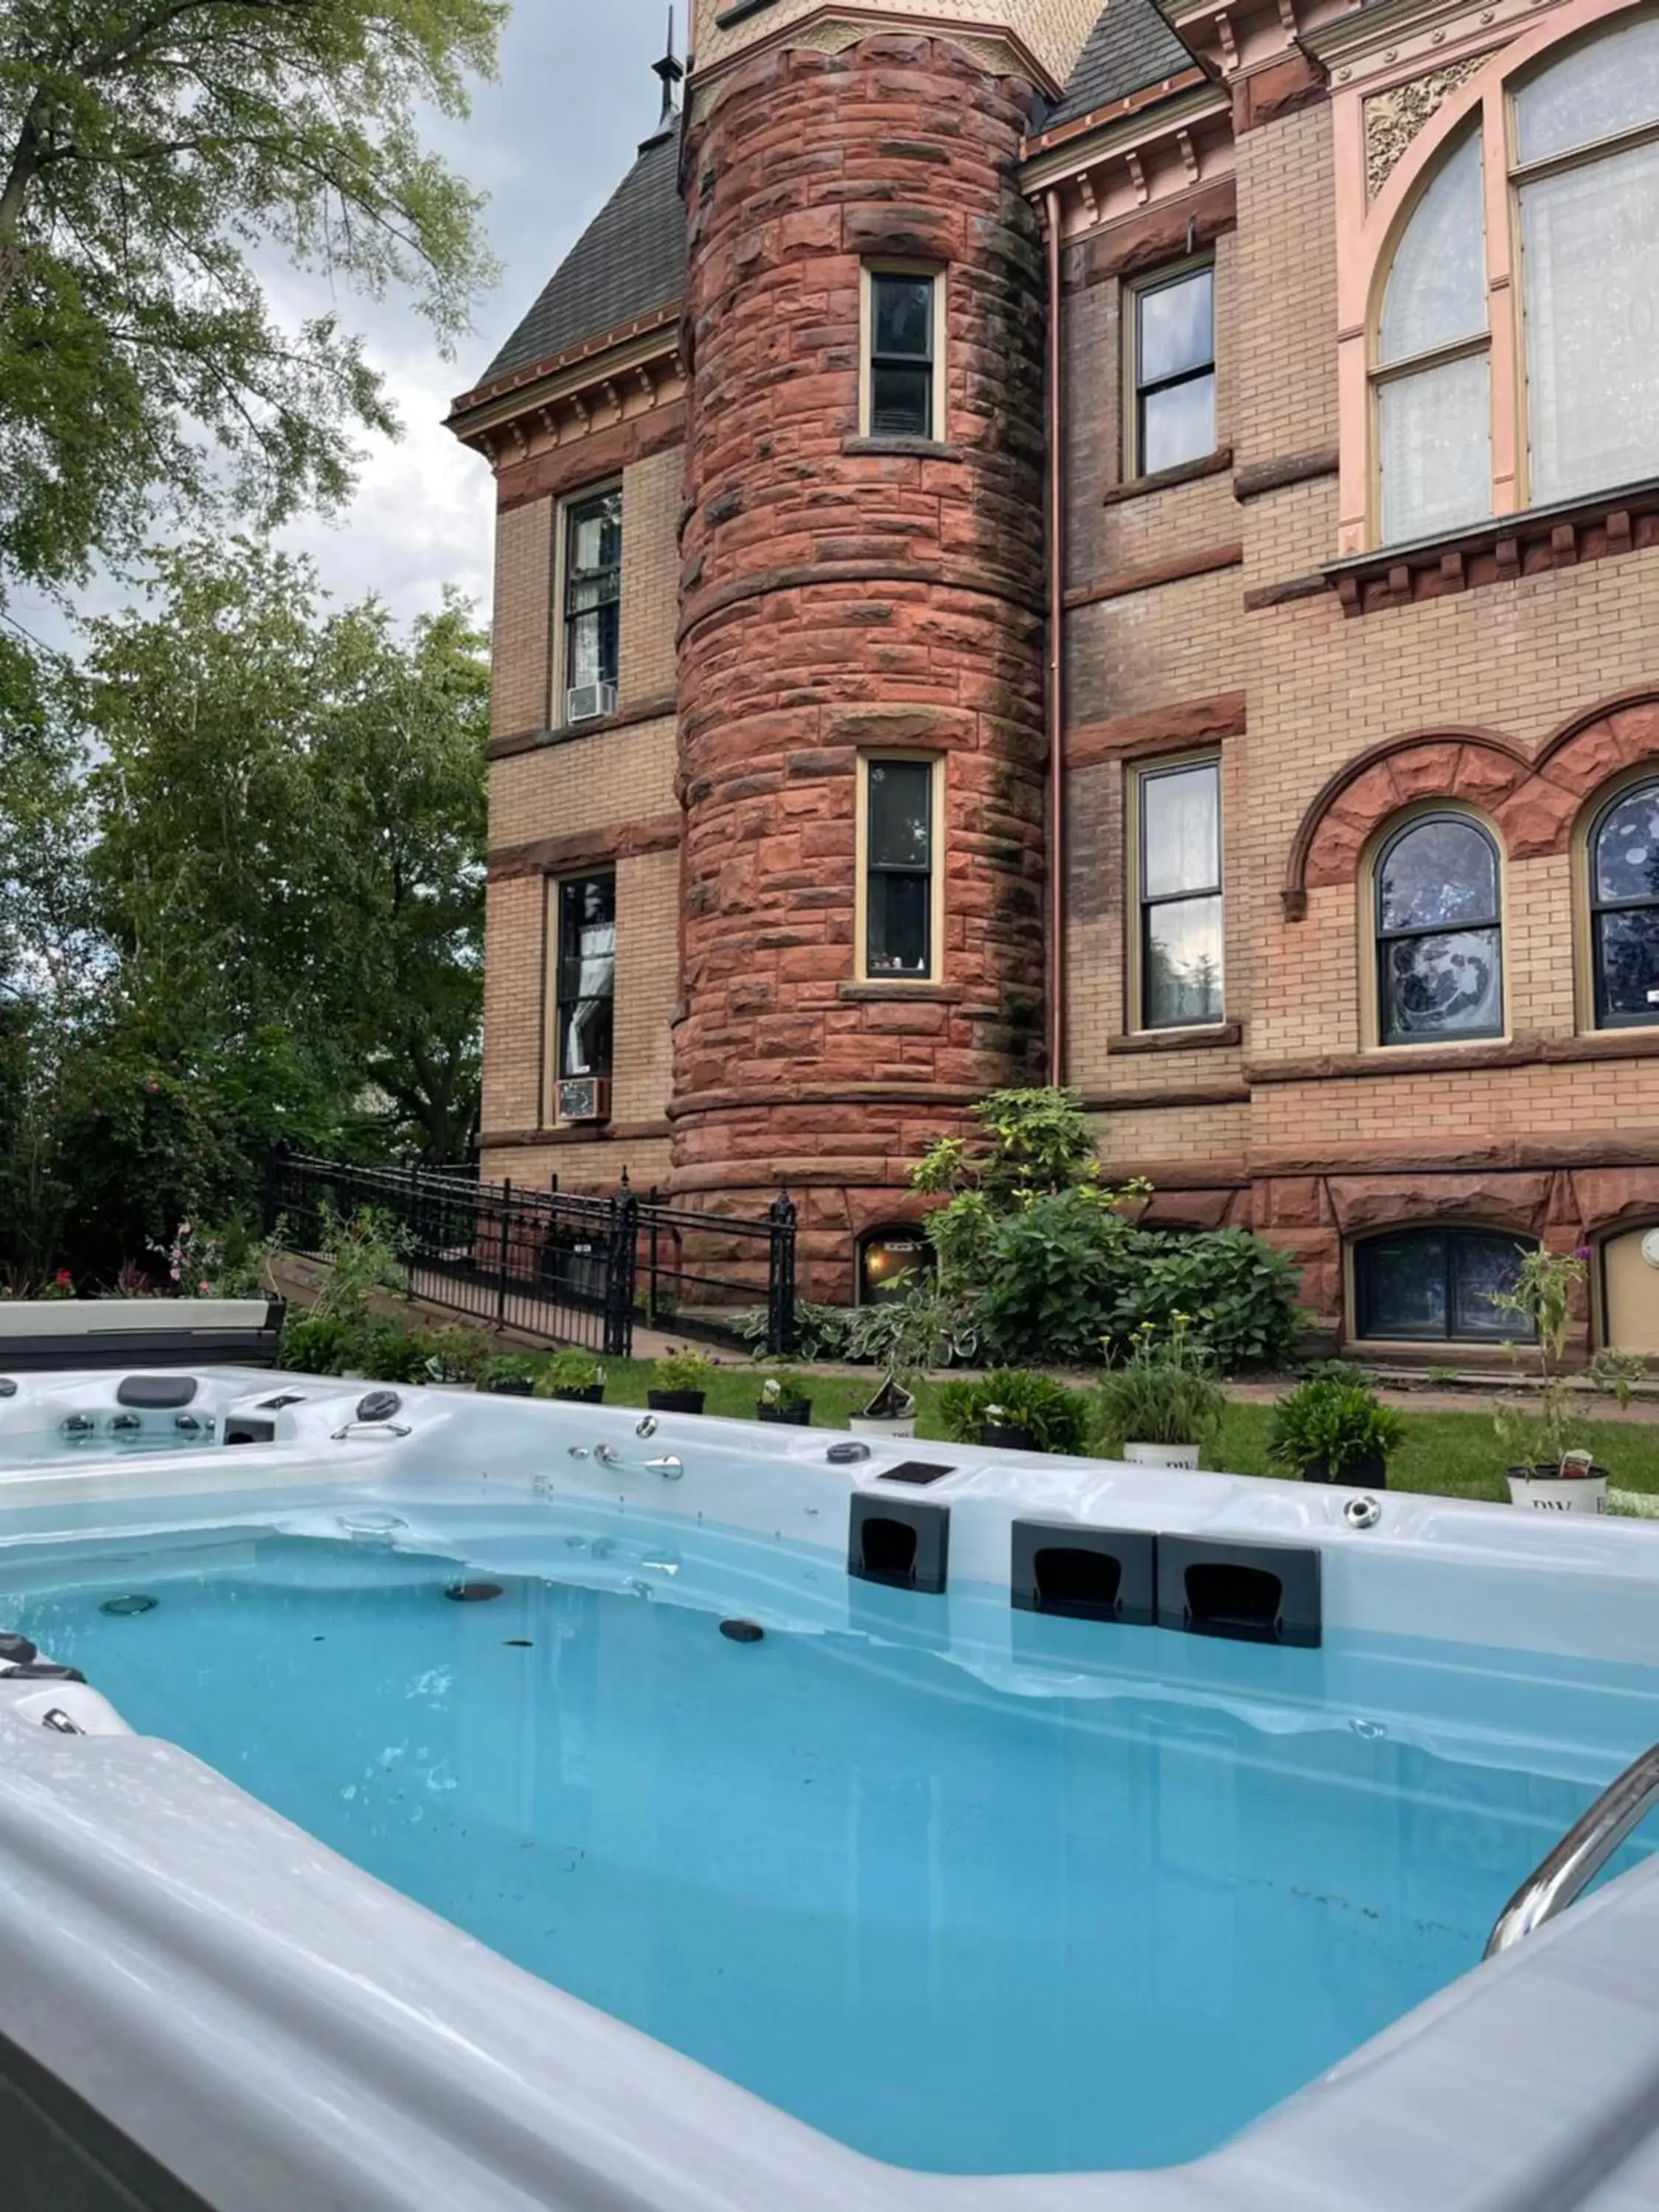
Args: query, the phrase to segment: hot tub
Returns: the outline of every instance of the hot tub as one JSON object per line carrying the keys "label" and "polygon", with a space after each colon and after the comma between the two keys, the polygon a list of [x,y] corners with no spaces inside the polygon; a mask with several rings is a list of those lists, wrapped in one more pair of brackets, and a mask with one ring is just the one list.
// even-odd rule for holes
{"label": "hot tub", "polygon": [[1498,1960],[1479,1965],[1486,1934],[1515,1887],[1631,1758],[1659,1739],[1659,1528],[1547,1520],[1502,1509],[725,1423],[265,1376],[199,1379],[217,1424],[258,1418],[257,1449],[56,1453],[0,1470],[0,1627],[39,1647],[37,1665],[0,1687],[0,2034],[40,2098],[58,2090],[156,2172],[227,2207],[556,2206],[977,2208],[1421,2207],[1651,2203],[1659,2081],[1659,1872],[1638,1830],[1595,1893]]}

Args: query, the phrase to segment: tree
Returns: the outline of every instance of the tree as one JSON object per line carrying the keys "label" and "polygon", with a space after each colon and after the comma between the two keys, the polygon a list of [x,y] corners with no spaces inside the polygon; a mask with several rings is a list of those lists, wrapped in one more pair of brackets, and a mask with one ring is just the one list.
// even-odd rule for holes
{"label": "tree", "polygon": [[353,434],[393,426],[380,380],[332,313],[287,328],[264,296],[255,263],[273,248],[298,267],[378,296],[391,284],[409,287],[445,342],[463,328],[469,299],[487,271],[474,195],[421,144],[418,111],[465,114],[466,73],[491,71],[505,0],[12,0],[0,14],[0,597],[8,574],[53,586],[80,575],[94,552],[120,556],[139,545],[158,497],[190,514],[231,502],[269,523],[303,501],[335,502],[349,486]]}
{"label": "tree", "polygon": [[237,541],[161,552],[153,611],[90,624],[86,714],[104,757],[90,779],[100,830],[92,866],[95,898],[134,1004],[192,1008],[198,1032],[234,1042],[276,1028],[338,1114],[398,1139],[432,1162],[465,1158],[477,1127],[487,680],[485,642],[459,602],[416,622],[405,642],[376,601],[327,612],[309,563]]}

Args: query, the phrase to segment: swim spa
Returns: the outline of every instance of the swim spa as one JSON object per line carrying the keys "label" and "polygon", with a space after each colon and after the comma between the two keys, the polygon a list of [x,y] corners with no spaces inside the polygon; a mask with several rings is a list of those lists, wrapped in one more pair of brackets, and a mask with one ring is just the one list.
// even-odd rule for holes
{"label": "swim spa", "polygon": [[0,1682],[0,2029],[210,2203],[1108,2206],[1608,2203],[1659,2109],[1659,1898],[1640,1831],[1572,1912],[1477,1972],[1486,1934],[1517,1882],[1659,1729],[1658,1532],[1384,1496],[1370,1520],[1347,1492],[909,1444],[838,1462],[842,1438],[614,1412],[409,1391],[360,1419],[362,1388],[261,1376],[272,1432],[261,1448],[37,1462],[0,1476],[0,1625],[87,1678]]}

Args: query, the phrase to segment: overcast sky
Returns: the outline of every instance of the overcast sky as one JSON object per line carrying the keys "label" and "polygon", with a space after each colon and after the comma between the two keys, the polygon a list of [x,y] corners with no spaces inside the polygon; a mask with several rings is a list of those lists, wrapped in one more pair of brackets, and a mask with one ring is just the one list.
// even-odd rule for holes
{"label": "overcast sky", "polygon": [[[472,114],[464,124],[437,119],[428,140],[458,173],[488,196],[484,227],[503,275],[475,308],[475,328],[448,362],[439,355],[430,328],[402,298],[376,303],[347,294],[331,299],[279,270],[270,288],[279,313],[298,316],[331,304],[365,337],[370,358],[385,376],[404,430],[401,439],[369,444],[353,503],[334,520],[305,516],[281,532],[282,543],[313,556],[325,587],[340,601],[379,594],[402,620],[439,605],[445,583],[455,583],[489,613],[494,482],[485,459],[459,445],[441,425],[454,398],[474,384],[574,241],[618,184],[657,122],[661,90],[650,65],[665,51],[666,0],[517,0],[501,42],[500,82],[475,88]],[[13,610],[38,636],[73,647],[73,632],[57,610],[19,592]],[[100,576],[76,598],[82,613],[109,611],[138,597],[133,587]],[[675,40],[684,58],[685,0],[678,0]]]}
{"label": "overcast sky", "polygon": [[[488,465],[440,427],[454,396],[472,386],[587,222],[618,184],[657,120],[660,89],[649,65],[665,51],[666,0],[517,0],[501,44],[500,82],[477,88],[468,122],[439,126],[433,142],[453,168],[489,197],[485,227],[504,275],[475,311],[476,331],[450,362],[439,356],[427,325],[402,302],[341,301],[387,379],[405,430],[401,441],[374,447],[352,507],[335,523],[307,519],[283,533],[285,541],[313,555],[330,588],[347,599],[376,592],[402,617],[436,605],[445,581],[455,582],[488,609],[493,484]],[[678,0],[675,43],[684,57],[685,0]]]}

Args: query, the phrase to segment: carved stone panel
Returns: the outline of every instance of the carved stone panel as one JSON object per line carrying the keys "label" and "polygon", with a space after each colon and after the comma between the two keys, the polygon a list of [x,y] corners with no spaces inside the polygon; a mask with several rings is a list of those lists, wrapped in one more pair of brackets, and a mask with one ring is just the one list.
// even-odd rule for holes
{"label": "carved stone panel", "polygon": [[1453,62],[1366,99],[1364,108],[1367,197],[1373,200],[1411,144],[1445,100],[1482,66],[1486,56],[1472,56]]}

